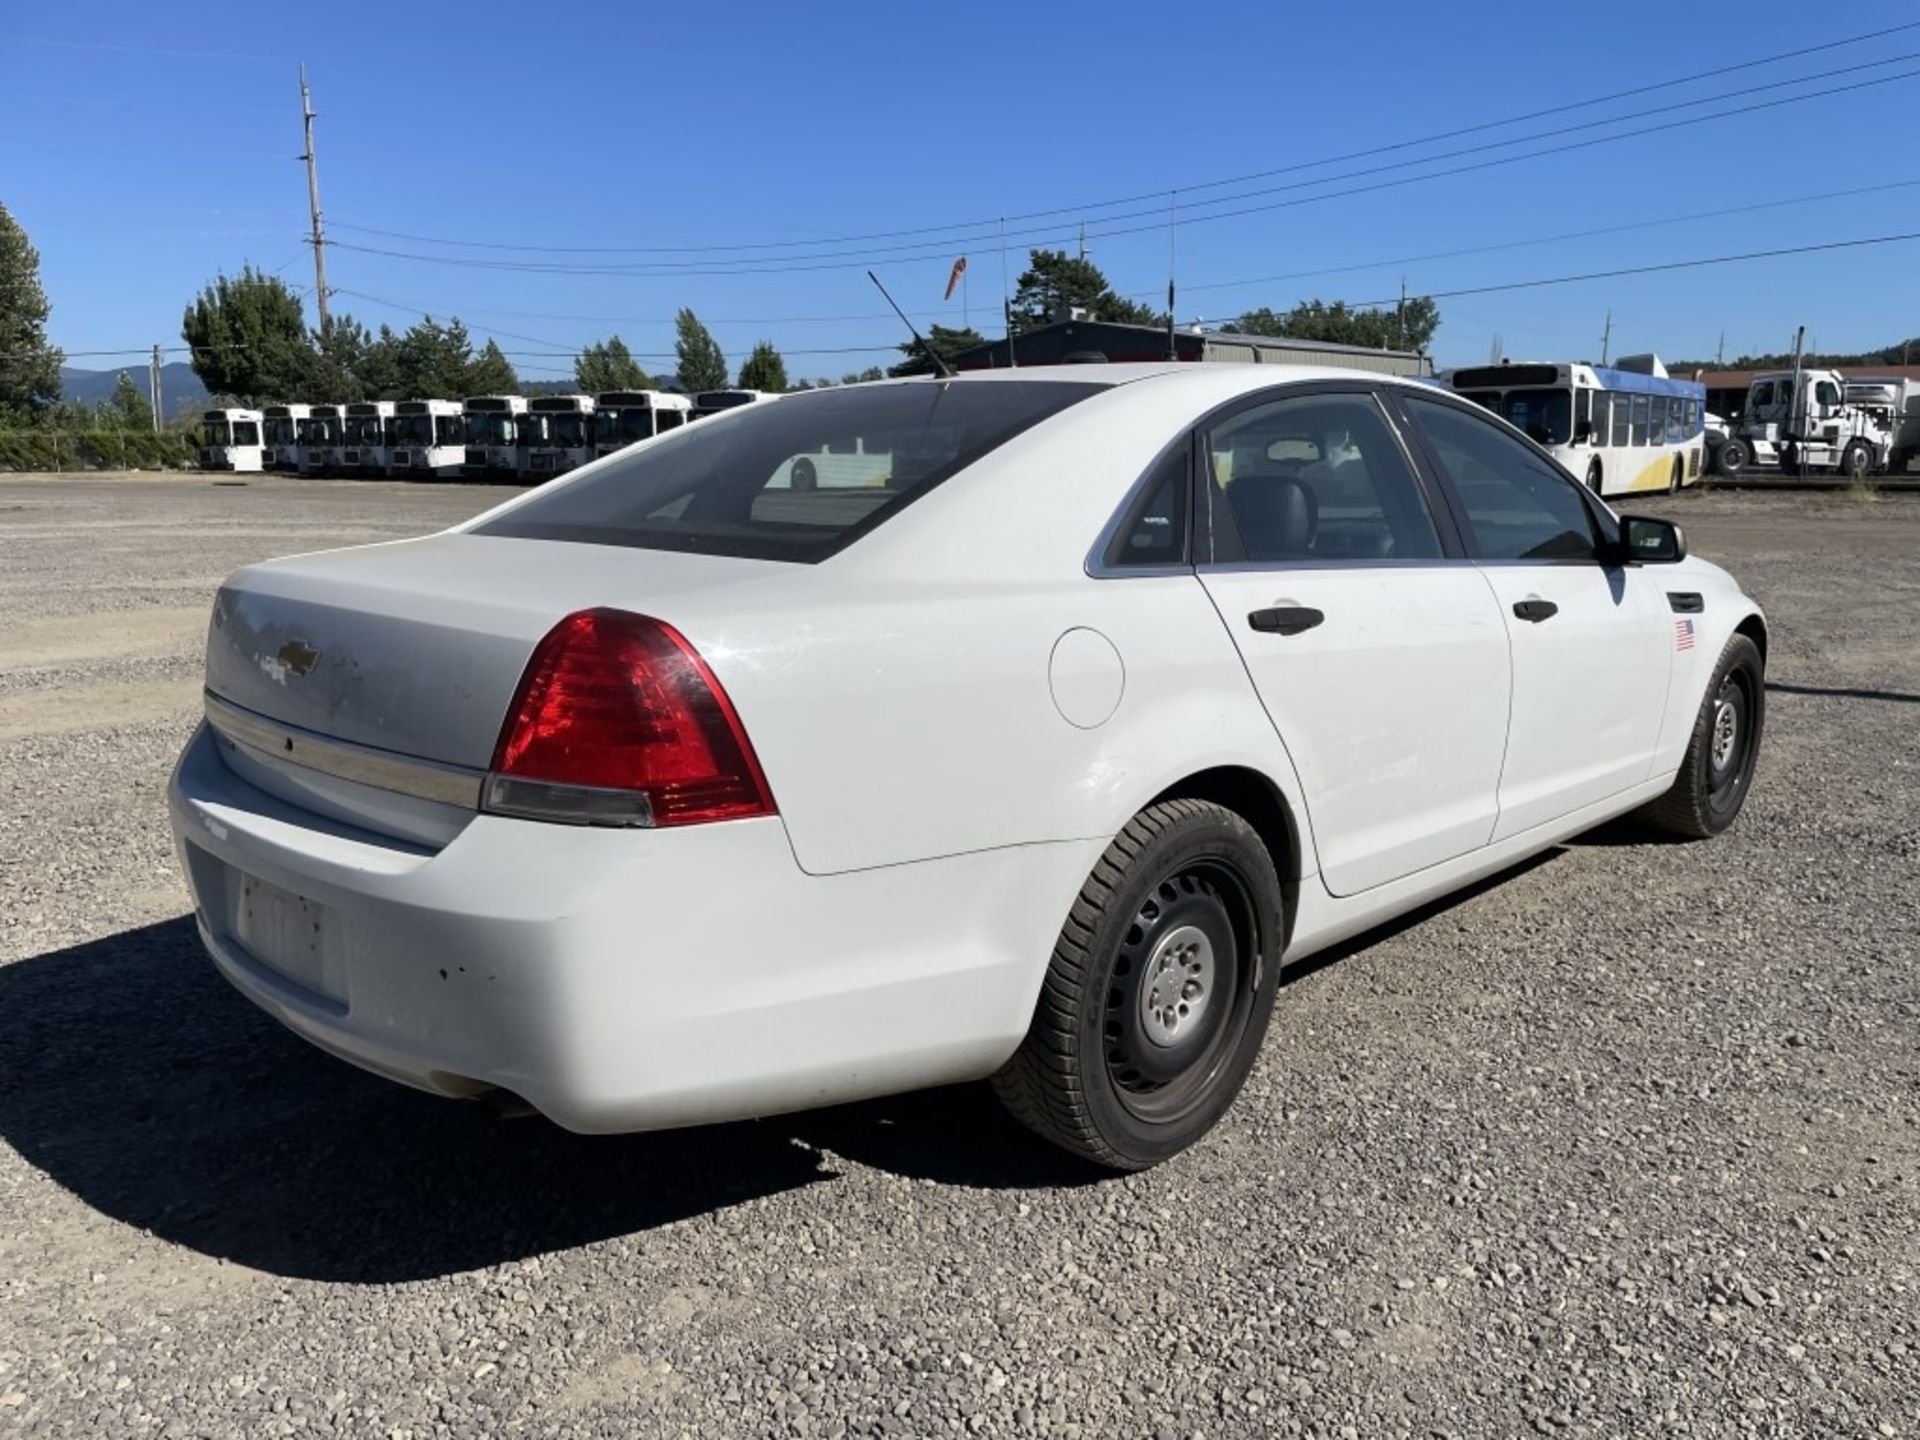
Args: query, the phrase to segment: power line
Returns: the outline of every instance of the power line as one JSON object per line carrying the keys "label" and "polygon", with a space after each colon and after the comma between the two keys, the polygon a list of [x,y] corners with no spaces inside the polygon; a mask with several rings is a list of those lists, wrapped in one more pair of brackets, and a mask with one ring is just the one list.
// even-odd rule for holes
{"label": "power line", "polygon": [[[1837,39],[1585,99],[1337,155],[1235,176],[1180,185],[1183,194],[1365,159],[1583,109],[1840,49],[1920,28],[1918,20]],[[427,236],[335,221],[336,227],[393,239],[466,248],[518,250],[526,253],[641,254],[711,253],[717,251],[804,249],[820,246],[930,236],[954,237],[960,232],[983,230],[1005,223],[1069,216],[1161,199],[1170,187],[1163,186],[1142,194],[942,225],[798,240],[662,246],[578,247],[479,241],[464,238]],[[1753,88],[1750,92],[1808,81],[1822,76],[1807,76]],[[1895,62],[1885,60],[1868,62],[1876,66]]]}
{"label": "power line", "polygon": [[[1188,224],[1215,222],[1435,180],[1732,118],[1919,77],[1919,68],[1805,94],[1779,97],[1704,115],[1685,117],[1608,135],[1597,136],[1415,175],[1212,213],[1185,216]],[[422,254],[334,241],[336,248],[430,264],[518,273],[672,279],[839,270],[944,258],[945,249],[883,259],[829,259],[824,256],[775,263],[741,262],[726,268],[647,265],[579,266],[545,262],[477,259]],[[1220,204],[1402,168],[1396,165],[1228,196],[1208,203]],[[1089,232],[1090,238],[1117,237],[1162,229],[1165,213],[1159,209],[1137,213],[1152,220],[1148,224]],[[1018,246],[1070,242],[1074,235],[1040,237],[1030,234],[1012,237]],[[1493,147],[1473,147],[1408,163],[1425,164]],[[1535,135],[1501,145],[1542,138]]]}

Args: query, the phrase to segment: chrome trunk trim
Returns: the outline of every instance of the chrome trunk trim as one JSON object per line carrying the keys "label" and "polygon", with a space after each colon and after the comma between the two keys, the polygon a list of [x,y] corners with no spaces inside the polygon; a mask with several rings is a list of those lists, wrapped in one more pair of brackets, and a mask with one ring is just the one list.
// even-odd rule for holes
{"label": "chrome trunk trim", "polygon": [[222,739],[258,752],[260,756],[368,786],[473,811],[479,810],[483,772],[342,741],[298,727],[288,726],[228,702],[209,691],[204,693],[205,715],[210,726]]}

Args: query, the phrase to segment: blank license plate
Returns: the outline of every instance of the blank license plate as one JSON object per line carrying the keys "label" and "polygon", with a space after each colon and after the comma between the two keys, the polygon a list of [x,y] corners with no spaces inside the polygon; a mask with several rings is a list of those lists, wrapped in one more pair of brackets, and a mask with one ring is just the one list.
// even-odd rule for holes
{"label": "blank license plate", "polygon": [[242,876],[235,936],[255,959],[309,990],[338,999],[326,982],[324,906],[246,874]]}

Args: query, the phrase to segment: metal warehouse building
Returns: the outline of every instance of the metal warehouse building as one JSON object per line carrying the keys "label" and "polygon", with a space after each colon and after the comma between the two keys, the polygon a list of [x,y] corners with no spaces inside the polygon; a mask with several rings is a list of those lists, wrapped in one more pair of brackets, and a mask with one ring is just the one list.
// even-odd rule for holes
{"label": "metal warehouse building", "polygon": [[[1165,328],[1083,319],[1063,320],[1014,336],[1011,343],[1005,338],[955,353],[951,360],[956,369],[969,370],[1064,363],[1162,361],[1168,359],[1169,334]],[[1338,366],[1398,376],[1429,376],[1434,372],[1430,356],[1292,338],[1177,330],[1171,336],[1179,361]]]}

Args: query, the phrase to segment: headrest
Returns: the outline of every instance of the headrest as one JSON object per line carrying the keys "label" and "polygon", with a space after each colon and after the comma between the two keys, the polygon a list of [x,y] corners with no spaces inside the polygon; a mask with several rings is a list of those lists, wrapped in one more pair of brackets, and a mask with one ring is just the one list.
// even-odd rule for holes
{"label": "headrest", "polygon": [[1227,491],[1248,560],[1278,560],[1308,558],[1317,528],[1317,497],[1309,487],[1292,477],[1251,475],[1237,478]]}

